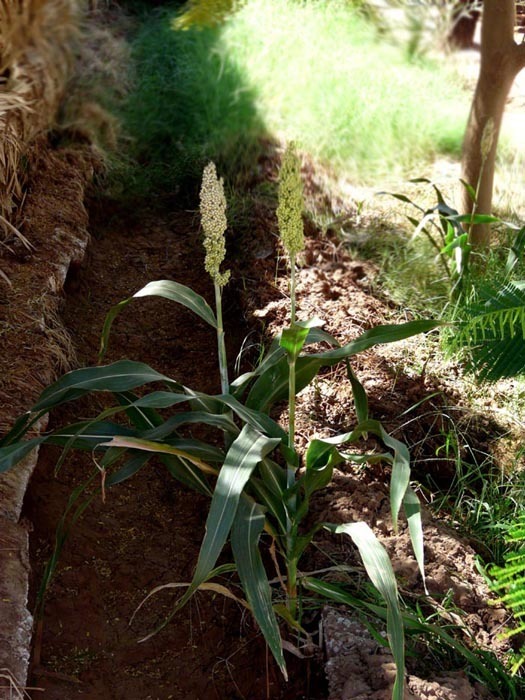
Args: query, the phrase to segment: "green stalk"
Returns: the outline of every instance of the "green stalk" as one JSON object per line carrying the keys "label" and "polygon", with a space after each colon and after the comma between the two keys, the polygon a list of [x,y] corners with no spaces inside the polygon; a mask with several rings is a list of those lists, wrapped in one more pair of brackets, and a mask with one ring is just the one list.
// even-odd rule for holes
{"label": "green stalk", "polygon": [[[295,355],[288,354],[289,374],[289,435],[288,446],[292,449],[294,448],[295,436],[296,384],[296,377],[295,373],[296,359]],[[290,265],[291,269],[290,282],[291,314],[291,326],[293,327],[296,321],[295,274],[295,254],[290,254]],[[292,487],[295,480],[295,469],[289,467],[287,471],[287,484],[288,488]]]}
{"label": "green stalk", "polygon": [[291,269],[290,280],[290,286],[291,308],[291,325],[293,326],[296,321],[296,299],[295,290],[296,286],[295,273],[295,264],[296,258],[295,254],[290,254],[290,265]]}
{"label": "green stalk", "polygon": [[[296,254],[304,249],[304,236],[302,214],[304,206],[300,159],[297,155],[294,144],[290,142],[283,156],[279,177],[279,202],[277,210],[277,216],[282,243],[289,256],[290,262],[291,336],[296,332],[296,287],[295,272]],[[296,550],[297,528],[297,510],[298,494],[287,498],[286,549],[287,587],[288,598],[287,607],[292,617],[297,620],[297,557],[293,555]],[[288,430],[288,446],[293,452],[295,440],[296,384],[296,361],[300,351],[299,345],[294,344],[287,351],[289,373],[288,378],[289,391],[288,396],[289,421]],[[296,464],[294,459],[287,466],[287,489],[293,488],[296,480]]]}
{"label": "green stalk", "polygon": [[223,326],[222,311],[222,298],[221,287],[215,280],[214,282],[216,308],[217,328],[217,334],[218,354],[221,388],[221,392],[225,394],[229,393],[229,382],[227,360],[225,344],[225,335]]}
{"label": "green stalk", "polygon": [[[287,589],[288,595],[287,606],[292,617],[296,620],[297,612],[297,563],[295,558],[291,556],[295,540],[292,520],[287,514]],[[293,450],[295,441],[296,382],[296,354],[288,354],[289,374],[289,433],[288,446]],[[296,287],[295,272],[295,254],[290,253],[290,265],[291,269],[290,280],[291,315],[291,327],[296,323],[296,298],[295,291]],[[291,488],[295,482],[295,467],[287,465],[287,487]]]}
{"label": "green stalk", "polygon": [[298,605],[297,604],[297,558],[288,558],[287,565],[287,607],[293,619],[297,620]]}

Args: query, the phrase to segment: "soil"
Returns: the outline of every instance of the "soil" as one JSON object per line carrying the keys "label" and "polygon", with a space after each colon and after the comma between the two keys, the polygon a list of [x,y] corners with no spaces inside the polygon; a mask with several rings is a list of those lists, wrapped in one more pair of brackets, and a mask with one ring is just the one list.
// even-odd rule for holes
{"label": "soil", "polygon": [[[81,696],[88,698],[323,698],[323,679],[318,664],[307,661],[290,686],[284,683],[252,622],[235,604],[219,596],[199,593],[168,627],[143,645],[137,639],[152,631],[169,612],[178,592],[164,592],[154,597],[129,626],[129,622],[140,601],[153,587],[167,583],[189,581],[203,536],[207,500],[182,490],[162,468],[149,468],[108,494],[104,504],[99,495],[74,528],[61,558],[60,569],[48,593],[34,683],[45,689],[47,699]],[[75,342],[79,364],[96,363],[100,330],[108,308],[154,279],[169,278],[186,284],[209,298],[211,289],[203,269],[197,219],[183,210],[160,215],[147,212],[108,224],[90,226],[94,237],[86,265],[67,280],[63,314],[65,326]],[[135,303],[115,324],[107,360],[136,357],[195,389],[212,393],[218,391],[214,332],[183,309],[162,299]],[[70,456],[55,479],[56,451],[45,449],[27,495],[25,516],[36,525],[32,540],[35,588],[50,552],[56,526],[74,486],[85,479],[93,469],[91,459]],[[232,343],[231,358],[248,330],[234,295],[225,296],[226,315],[237,320],[228,335]],[[98,409],[95,405],[82,404],[53,416],[52,425],[64,424]]]}
{"label": "soil", "polygon": [[[48,700],[64,700],[75,697],[136,700],[179,698],[295,698],[340,698],[342,690],[332,677],[328,690],[319,655],[301,660],[287,653],[291,682],[284,683],[250,616],[218,594],[200,593],[165,628],[145,643],[137,643],[168,616],[178,592],[170,588],[153,596],[130,623],[137,606],[154,586],[190,580],[202,539],[207,500],[183,490],[160,466],[148,466],[128,481],[109,491],[104,503],[98,485],[86,492],[94,499],[71,531],[46,598],[43,620],[35,635],[31,686],[43,689]],[[92,237],[87,260],[70,268],[59,313],[76,352],[76,365],[96,364],[101,326],[109,308],[153,279],[175,279],[211,299],[211,287],[204,273],[197,217],[189,211],[120,211],[109,205],[92,209],[89,227]],[[123,358],[138,359],[200,391],[218,391],[214,332],[184,309],[164,300],[145,299],[133,302],[116,320],[106,361]],[[370,293],[375,270],[369,262],[353,259],[333,236],[323,236],[309,224],[307,247],[298,275],[298,306],[300,317],[316,315],[326,319],[326,329],[343,343],[369,327],[396,319],[396,309]],[[405,595],[421,595],[422,585],[403,525],[397,538],[392,534],[388,503],[388,467],[378,466],[365,470],[345,466],[315,501],[310,518],[334,523],[365,519],[382,538],[391,555]],[[234,278],[224,299],[231,363],[245,336],[263,340],[285,321],[287,312],[286,268],[277,252],[243,243],[244,254],[234,262]],[[468,628],[484,648],[501,649],[496,637],[504,613],[485,604],[490,595],[482,578],[476,571],[474,549],[455,533],[426,516],[427,581],[430,595],[439,600],[449,593],[468,616]],[[423,410],[407,431],[400,428],[400,412],[431,396],[435,409],[455,399],[423,374],[409,375],[400,365],[403,354],[392,357],[384,350],[360,355],[354,367],[369,393],[371,413],[414,446],[426,435],[424,454],[417,455],[416,468],[434,455],[440,429],[434,413],[430,425]],[[24,516],[32,525],[31,545],[33,601],[52,548],[57,526],[73,489],[93,473],[92,459],[72,453],[55,476],[58,453],[52,448],[43,449],[25,500]],[[300,446],[313,434],[328,435],[351,428],[355,421],[351,392],[338,371],[330,371],[300,396],[297,432]],[[347,542],[320,537],[315,551],[302,561],[305,571],[327,567],[335,560],[359,567],[358,557]],[[51,427],[70,423],[104,408],[103,401],[90,400],[53,413]],[[267,241],[273,241],[274,218],[266,211],[257,224],[265,223]],[[265,162],[260,171],[275,182],[276,163]],[[446,460],[435,463],[436,475],[451,476]],[[56,210],[47,211],[42,197],[44,221]],[[377,697],[373,685],[364,697]],[[434,697],[423,691],[414,697]]]}
{"label": "soil", "polygon": [[[215,593],[201,592],[162,630],[146,642],[137,643],[168,616],[179,593],[169,588],[158,593],[133,617],[140,602],[156,586],[190,581],[203,533],[208,501],[181,488],[160,465],[151,465],[102,497],[98,482],[85,490],[92,501],[70,532],[47,595],[41,624],[36,626],[30,682],[33,698],[109,700],[307,699],[387,698],[392,675],[391,661],[342,610],[318,612],[310,620],[314,642],[322,642],[316,630],[324,629],[328,661],[326,681],[321,648],[309,659],[286,655],[291,681],[285,684],[250,616],[235,603]],[[94,161],[75,151],[42,145],[42,158],[35,158],[25,216],[34,249],[28,253],[16,243],[1,251],[0,268],[24,298],[6,292],[2,321],[18,327],[23,340],[4,344],[11,383],[0,384],[2,429],[31,404],[43,387],[63,368],[96,363],[101,327],[108,309],[154,279],[173,279],[212,299],[212,290],[204,271],[197,214],[176,208],[129,210],[110,202],[93,202],[89,210],[63,204],[79,200],[67,192],[84,184]],[[352,365],[369,394],[371,415],[411,447],[421,497],[430,499],[428,476],[437,484],[451,481],[452,461],[438,456],[448,419],[468,432],[472,450],[487,454],[500,428],[487,416],[476,416],[462,407],[458,390],[430,371],[435,346],[411,341],[392,349],[387,347],[365,353]],[[343,343],[379,323],[401,321],[399,310],[375,293],[373,264],[352,256],[333,235],[323,234],[307,221],[307,246],[298,275],[299,317],[321,316],[327,330]],[[137,359],[199,391],[219,391],[214,332],[188,312],[165,300],[143,299],[130,304],[115,323],[106,360]],[[245,337],[256,346],[287,322],[287,273],[275,238],[276,224],[272,211],[261,205],[252,222],[254,234],[229,233],[234,277],[225,294],[228,354],[232,367]],[[465,637],[473,637],[481,647],[502,654],[506,647],[497,637],[507,613],[486,601],[492,598],[475,562],[483,547],[425,513],[426,573],[430,598],[440,610],[445,598],[450,599],[443,619],[458,621],[450,611],[452,602],[465,612]],[[391,556],[404,597],[414,598],[424,593],[404,524],[394,537],[388,503],[388,467],[380,464],[366,469],[346,465],[337,470],[332,483],[314,500],[310,519],[337,523],[365,519],[382,539]],[[24,503],[24,519],[31,529],[32,601],[33,608],[44,567],[52,552],[56,529],[73,490],[94,472],[91,457],[71,453],[56,475],[57,450],[44,448]],[[313,436],[332,435],[352,428],[356,421],[351,392],[341,372],[332,369],[301,394],[298,407],[297,435],[300,448]],[[434,658],[409,660],[409,697],[475,700],[488,695],[455,669],[432,669]],[[319,570],[336,562],[348,565],[363,578],[358,556],[345,539],[321,536],[301,564],[304,570]],[[38,294],[57,265],[57,257],[68,239],[67,226],[91,233],[88,256],[82,261],[82,247],[68,256],[74,260],[61,293],[59,285],[45,300]],[[51,416],[51,428],[92,415],[105,406],[103,398],[80,402]],[[325,197],[308,163],[303,173],[309,196]],[[260,176],[275,184],[277,161],[272,157],[260,163]],[[222,582],[236,587],[235,579]]]}

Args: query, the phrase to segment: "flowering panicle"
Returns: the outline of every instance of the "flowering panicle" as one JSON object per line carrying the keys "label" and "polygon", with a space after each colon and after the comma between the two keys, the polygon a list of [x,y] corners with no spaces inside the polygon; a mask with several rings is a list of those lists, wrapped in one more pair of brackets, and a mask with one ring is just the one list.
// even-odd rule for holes
{"label": "flowering panicle", "polygon": [[224,193],[223,180],[217,177],[215,164],[211,162],[204,168],[200,194],[200,205],[201,221],[204,234],[204,246],[206,251],[205,262],[205,268],[215,283],[221,287],[227,283],[230,277],[230,271],[220,273],[220,267],[226,255],[225,239],[224,235],[227,227],[226,208],[226,202]]}
{"label": "flowering panicle", "polygon": [[304,239],[302,215],[303,207],[303,191],[300,173],[300,161],[295,149],[295,145],[290,142],[283,156],[279,179],[278,203],[277,214],[280,234],[284,247],[292,258],[304,248]]}

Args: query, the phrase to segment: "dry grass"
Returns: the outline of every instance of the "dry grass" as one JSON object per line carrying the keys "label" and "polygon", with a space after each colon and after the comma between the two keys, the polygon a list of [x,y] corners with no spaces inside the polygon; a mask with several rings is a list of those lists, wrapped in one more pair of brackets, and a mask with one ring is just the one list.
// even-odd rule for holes
{"label": "dry grass", "polygon": [[[80,0],[0,0],[0,216],[12,221],[15,210],[23,204],[24,190],[23,159],[28,145],[34,137],[52,124],[62,97],[71,62],[72,40],[77,32]],[[0,240],[14,234],[13,229],[0,220]]]}
{"label": "dry grass", "polygon": [[20,687],[10,670],[5,668],[0,668],[0,700],[21,700],[30,699],[31,696],[25,691],[34,689],[26,689]]}

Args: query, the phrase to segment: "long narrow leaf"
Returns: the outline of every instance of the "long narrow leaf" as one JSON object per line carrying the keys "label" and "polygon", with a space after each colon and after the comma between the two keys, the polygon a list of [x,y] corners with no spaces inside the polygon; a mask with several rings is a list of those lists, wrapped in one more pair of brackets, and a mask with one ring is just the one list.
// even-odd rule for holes
{"label": "long narrow leaf", "polygon": [[84,368],[67,373],[56,382],[42,392],[38,401],[33,407],[32,411],[39,411],[43,409],[49,409],[65,402],[76,399],[89,392],[96,391],[121,392],[133,389],[144,384],[155,382],[166,382],[178,387],[178,383],[143,363],[126,360],[122,360],[105,366]]}
{"label": "long narrow leaf", "polygon": [[212,489],[208,482],[204,473],[190,462],[182,457],[171,454],[163,454],[159,458],[171,475],[182,484],[206,496],[211,497],[213,493]]}
{"label": "long narrow leaf", "polygon": [[230,417],[225,414],[212,414],[201,411],[180,413],[172,416],[161,424],[150,430],[144,432],[142,437],[149,440],[163,440],[173,433],[179,428],[185,425],[199,424],[206,425],[217,428],[225,432],[235,436],[239,433],[239,429]]}
{"label": "long narrow leaf", "polygon": [[115,436],[110,440],[100,445],[104,447],[118,447],[138,450],[155,453],[161,455],[171,455],[183,458],[187,460],[205,473],[212,474],[216,474],[217,470],[190,453],[173,446],[169,444],[146,440],[135,437],[125,437]]}
{"label": "long narrow leaf", "polygon": [[163,419],[154,409],[144,408],[136,405],[140,398],[130,391],[125,392],[115,392],[114,394],[120,405],[124,407],[125,412],[128,418],[135,427],[140,431],[148,430],[162,423]]}
{"label": "long narrow leaf", "polygon": [[249,426],[245,426],[228,451],[224,464],[220,471],[209,512],[206,525],[206,532],[202,545],[192,585],[193,590],[205,579],[209,572],[215,565],[229,534],[235,515],[241,494],[253,471],[259,462],[266,456],[279,444],[280,440],[263,435]]}
{"label": "long narrow leaf", "polygon": [[[427,638],[433,638],[439,643],[444,645],[465,659],[467,667],[472,669],[474,678],[483,680],[483,684],[499,697],[505,698],[509,700],[516,700],[516,689],[508,672],[492,653],[479,649],[475,653],[447,632],[444,625],[436,625],[421,621],[416,615],[405,610],[401,612],[405,630],[409,634],[422,634]],[[301,586],[324,599],[331,600],[350,607],[373,618],[387,620],[387,610],[381,606],[353,595],[341,585],[332,583],[309,576],[300,579]]]}
{"label": "long narrow leaf", "polygon": [[397,585],[394,572],[388,554],[369,526],[363,522],[356,522],[329,527],[332,531],[338,534],[348,534],[357,546],[367,573],[372,582],[384,599],[387,605],[387,631],[392,652],[396,666],[397,672],[392,695],[393,700],[403,700],[404,694],[405,653],[403,620],[399,606]]}
{"label": "long narrow leaf", "polygon": [[386,344],[399,341],[421,333],[426,333],[444,324],[442,321],[434,320],[426,320],[422,319],[401,324],[378,326],[365,332],[360,336],[344,346],[320,353],[310,355],[311,358],[317,358],[321,360],[323,365],[330,365],[351,356],[375,346],[379,344]]}
{"label": "long narrow leaf", "polygon": [[231,444],[218,477],[206,523],[206,530],[192,582],[173,610],[156,631],[165,626],[186,603],[204,581],[208,580],[227,539],[233,523],[241,494],[257,464],[279,444],[280,440],[263,435],[249,426],[245,426],[239,435]]}
{"label": "long narrow leaf", "polygon": [[392,463],[392,472],[390,484],[390,502],[394,532],[397,532],[398,526],[398,520],[400,508],[408,488],[410,479],[410,454],[405,444],[394,438],[385,431],[382,425],[378,422],[378,431],[382,441],[388,447],[393,450],[394,455]]}
{"label": "long narrow leaf", "polygon": [[231,545],[237,569],[244,591],[252,612],[275,659],[286,680],[287,674],[283,653],[280,632],[272,604],[272,593],[258,547],[260,535],[264,527],[265,519],[264,513],[257,503],[247,497],[243,497],[240,501],[232,528],[231,535]]}
{"label": "long narrow leaf", "polygon": [[420,503],[416,494],[410,486],[407,489],[403,499],[403,503],[408,524],[412,545],[418,566],[423,582],[425,593],[428,594],[426,583],[424,560],[424,542]]}
{"label": "long narrow leaf", "polygon": [[307,339],[310,329],[321,327],[324,323],[319,319],[315,318],[307,321],[294,323],[291,327],[283,329],[280,339],[280,345],[291,358],[297,358],[303,347]]}
{"label": "long narrow leaf", "polygon": [[14,443],[15,444],[0,448],[0,473],[8,470],[12,468],[31,452],[36,447],[45,441],[45,437],[39,437],[27,441]]}
{"label": "long narrow leaf", "polygon": [[[284,348],[281,345],[281,335],[279,334],[272,342],[267,353],[257,368],[240,376],[230,384],[236,398],[240,398],[245,387],[251,379],[262,375],[281,360],[285,352]],[[307,345],[324,342],[331,346],[338,347],[340,345],[334,337],[319,327],[310,327],[304,344]]]}
{"label": "long narrow leaf", "polygon": [[229,394],[216,396],[215,399],[231,409],[239,418],[256,430],[266,434],[271,437],[280,439],[286,441],[288,435],[281,426],[261,410],[247,407]]}
{"label": "long narrow leaf", "polygon": [[354,431],[320,440],[328,445],[341,445],[354,442],[367,433],[372,433],[381,439],[394,453],[391,459],[393,467],[390,488],[390,499],[394,531],[397,530],[399,511],[409,484],[410,474],[410,456],[407,446],[387,433],[379,421],[370,419],[356,426]]}
{"label": "long narrow leaf", "polygon": [[[251,408],[266,411],[275,403],[288,397],[289,365],[286,357],[282,357],[279,361],[258,378],[251,389],[246,400],[246,405]],[[296,392],[300,391],[309,384],[316,375],[323,363],[317,356],[306,356],[297,358],[296,367]]]}
{"label": "long narrow leaf", "polygon": [[0,440],[0,447],[10,445],[20,441],[23,436],[27,434],[31,427],[37,423],[47,411],[45,410],[36,413],[28,412],[17,419],[11,430],[6,433]]}
{"label": "long narrow leaf", "polygon": [[103,357],[107,349],[110,331],[113,323],[118,314],[135,298],[150,296],[159,296],[179,303],[193,312],[213,327],[217,328],[217,322],[214,313],[204,298],[186,286],[170,280],[160,280],[149,283],[131,297],[120,302],[111,308],[107,315],[105,320],[101,337],[100,357]]}
{"label": "long narrow leaf", "polygon": [[133,454],[119,470],[108,475],[105,480],[105,485],[108,487],[121,483],[135,475],[149,460],[152,456],[148,453],[143,452],[139,452]]}

